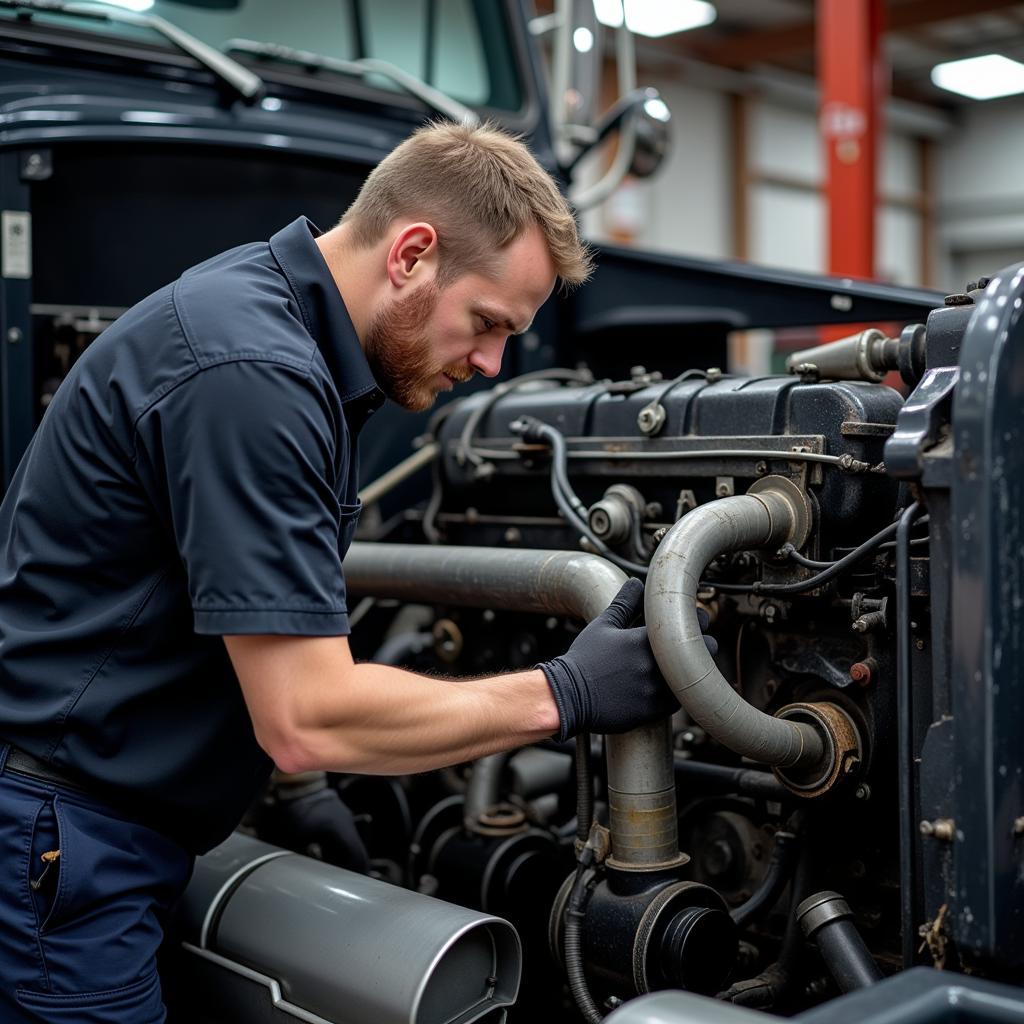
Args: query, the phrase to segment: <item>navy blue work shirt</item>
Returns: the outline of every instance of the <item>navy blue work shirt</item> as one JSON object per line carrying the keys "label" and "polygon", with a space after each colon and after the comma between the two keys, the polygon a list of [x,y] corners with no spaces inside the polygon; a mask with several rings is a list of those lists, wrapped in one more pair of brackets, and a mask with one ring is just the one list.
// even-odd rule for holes
{"label": "navy blue work shirt", "polygon": [[0,507],[0,738],[71,772],[197,852],[215,845],[235,826],[273,767],[259,746],[221,636],[227,634],[345,635],[349,632],[342,562],[358,517],[356,437],[367,416],[383,402],[333,278],[314,240],[318,229],[302,217],[265,242],[239,247],[200,264],[125,313],[88,348],[58,389]]}

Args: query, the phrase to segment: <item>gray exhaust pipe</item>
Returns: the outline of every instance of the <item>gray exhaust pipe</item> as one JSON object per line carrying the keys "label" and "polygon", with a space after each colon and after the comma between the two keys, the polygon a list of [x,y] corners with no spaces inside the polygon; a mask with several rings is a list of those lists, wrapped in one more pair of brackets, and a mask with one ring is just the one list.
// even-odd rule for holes
{"label": "gray exhaust pipe", "polygon": [[709,734],[735,752],[759,762],[779,767],[811,767],[820,763],[826,751],[820,731],[808,723],[771,717],[746,702],[721,674],[704,645],[696,611],[696,596],[700,579],[708,564],[719,554],[731,551],[778,547],[787,541],[802,545],[811,522],[806,496],[789,480],[779,477],[764,477],[745,495],[718,499],[694,509],[671,527],[657,548],[649,571],[645,594],[645,612],[651,646],[661,670],[683,708]]}
{"label": "gray exhaust pipe", "polygon": [[181,936],[183,982],[205,1015],[229,1024],[257,1021],[302,1021],[306,1024],[433,1024],[440,1021],[473,1022],[492,1015],[516,1000],[521,972],[521,947],[515,930],[508,922],[307,858],[235,833],[222,845],[199,859],[179,908],[174,933]]}
{"label": "gray exhaust pipe", "polygon": [[[564,551],[360,543],[353,543],[344,562],[347,589],[354,594],[563,615],[589,622],[606,608],[627,577],[621,570],[596,555]],[[667,721],[606,739],[612,863],[624,870],[640,870],[677,865],[683,861],[678,848],[675,789],[670,730]],[[484,770],[490,775],[495,762],[489,762]]]}

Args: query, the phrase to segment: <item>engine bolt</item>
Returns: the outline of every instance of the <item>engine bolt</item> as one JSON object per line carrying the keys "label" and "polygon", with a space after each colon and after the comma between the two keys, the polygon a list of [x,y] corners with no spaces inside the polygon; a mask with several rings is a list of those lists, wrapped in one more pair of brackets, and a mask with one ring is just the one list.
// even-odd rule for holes
{"label": "engine bolt", "polygon": [[1013,833],[1016,835],[1024,834],[1024,817],[1018,817],[1014,819],[1013,828]]}
{"label": "engine bolt", "polygon": [[872,683],[875,671],[877,666],[873,659],[868,658],[863,661],[852,663],[849,674],[852,680],[864,687],[868,686]]}
{"label": "engine bolt", "polygon": [[955,822],[951,819],[938,819],[934,821],[925,820],[920,822],[919,829],[922,835],[927,836],[931,836],[940,841],[947,842],[951,842],[955,835]]}
{"label": "engine bolt", "polygon": [[755,465],[755,471],[760,477],[768,473],[768,463],[764,460],[759,460]]}
{"label": "engine bolt", "polygon": [[865,782],[856,787],[854,794],[855,798],[862,801],[866,801],[870,799],[871,795],[871,789]]}

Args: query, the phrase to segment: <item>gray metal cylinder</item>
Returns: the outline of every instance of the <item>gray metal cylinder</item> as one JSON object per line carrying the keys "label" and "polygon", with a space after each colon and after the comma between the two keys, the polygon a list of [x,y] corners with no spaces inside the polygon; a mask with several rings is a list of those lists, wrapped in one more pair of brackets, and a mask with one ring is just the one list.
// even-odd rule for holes
{"label": "gray metal cylinder", "polygon": [[357,542],[352,544],[343,563],[347,588],[350,593],[412,601],[437,601],[481,608],[498,608],[568,615],[588,622],[603,611],[626,579],[624,572],[598,556],[565,551],[389,544]]}
{"label": "gray metal cylinder", "polygon": [[754,494],[722,498],[694,509],[675,524],[660,543],[650,566],[645,595],[645,611],[651,646],[659,666],[681,705],[709,734],[735,752],[759,762],[780,767],[814,765],[821,761],[824,750],[822,739],[812,725],[773,718],[747,703],[720,673],[704,643],[696,611],[696,596],[700,578],[708,564],[719,554],[729,551],[776,547],[791,539],[806,511],[795,507],[789,491],[767,487]]}
{"label": "gray metal cylinder", "polygon": [[438,1021],[473,1022],[515,1002],[521,973],[521,949],[516,931],[508,922],[288,852],[237,833],[198,861],[179,910],[186,970],[210,977],[219,994],[218,1020],[227,1012],[233,1022],[292,1018],[312,1024],[433,1024]]}
{"label": "gray metal cylinder", "polygon": [[799,372],[798,368],[813,366],[821,378],[843,380],[863,380],[871,382],[881,382],[889,370],[897,368],[898,339],[890,339],[877,329],[870,328],[851,336],[791,354],[786,361],[786,367],[789,372]]}
{"label": "gray metal cylinder", "polygon": [[[353,594],[565,615],[590,622],[607,607],[627,577],[621,570],[599,556],[566,551],[353,543],[344,562],[347,589]],[[608,739],[608,786],[617,796],[616,810],[610,822],[612,852],[620,866],[644,869],[655,863],[679,863],[678,838],[670,729],[667,721]],[[471,802],[475,808],[489,794],[493,774],[489,763]]]}
{"label": "gray metal cylinder", "polygon": [[607,736],[606,741],[608,777],[609,830],[611,839],[610,865],[623,870],[650,870],[680,865],[688,860],[679,850],[671,721],[664,719],[621,736]]}

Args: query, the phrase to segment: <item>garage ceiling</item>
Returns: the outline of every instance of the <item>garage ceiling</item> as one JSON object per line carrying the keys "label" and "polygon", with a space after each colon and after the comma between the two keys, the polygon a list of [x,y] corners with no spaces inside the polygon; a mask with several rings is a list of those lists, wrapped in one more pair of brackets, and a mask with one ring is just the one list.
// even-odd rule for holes
{"label": "garage ceiling", "polygon": [[[931,67],[940,62],[995,52],[1024,62],[1024,3],[1019,0],[887,0],[885,50],[891,73],[891,95],[948,110],[976,102],[936,88],[930,81]],[[719,15],[712,25],[679,35],[643,41],[648,55],[659,49],[688,58],[733,69],[778,68],[811,76],[815,75],[815,0],[713,0]],[[552,0],[537,0],[537,13],[549,13],[553,7]]]}
{"label": "garage ceiling", "polygon": [[[930,69],[939,62],[993,52],[1024,61],[1024,3],[1016,0],[890,0],[886,5],[885,50],[891,71],[893,96],[948,108],[974,102],[936,88],[930,81]],[[774,67],[814,75],[814,0],[714,0],[719,18],[709,27],[658,41],[660,45],[688,57],[733,68]]]}

